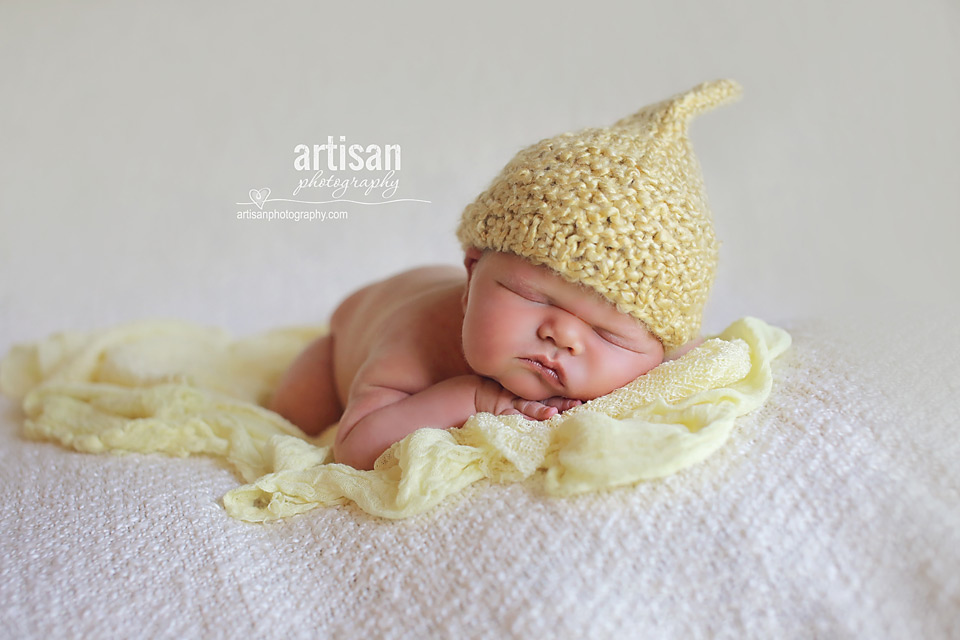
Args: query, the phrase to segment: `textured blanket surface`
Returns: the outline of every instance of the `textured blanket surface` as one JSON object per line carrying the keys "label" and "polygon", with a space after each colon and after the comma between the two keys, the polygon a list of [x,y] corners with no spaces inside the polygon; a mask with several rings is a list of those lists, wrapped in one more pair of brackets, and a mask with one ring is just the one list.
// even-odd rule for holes
{"label": "textured blanket surface", "polygon": [[145,322],[93,333],[62,332],[36,344],[17,345],[0,365],[0,391],[24,399],[25,432],[29,437],[54,440],[85,452],[200,453],[221,456],[253,484],[227,493],[223,502],[229,514],[248,521],[265,521],[351,500],[369,513],[398,519],[422,512],[482,477],[501,482],[522,480],[544,469],[548,493],[570,495],[668,475],[704,459],[718,449],[728,437],[736,417],[759,407],[771,391],[771,362],[790,346],[787,332],[748,317],[732,324],[725,332],[676,361],[666,363],[621,389],[541,423],[513,416],[477,415],[458,430],[421,429],[394,445],[378,461],[373,471],[360,471],[332,461],[332,447],[306,441],[294,427],[259,406],[295,353],[318,333],[310,329],[279,330],[248,339],[232,340],[223,331],[174,322]]}
{"label": "textured blanket surface", "polygon": [[21,437],[24,416],[16,402],[0,397],[0,480],[6,490],[0,508],[0,626],[7,637],[49,638],[315,637],[806,638],[960,638],[960,401],[960,332],[946,320],[933,326],[910,325],[914,335],[937,335],[937,340],[900,340],[902,324],[849,328],[814,322],[787,323],[794,345],[772,364],[773,388],[765,405],[738,420],[726,443],[704,461],[661,479],[562,499],[547,494],[536,478],[505,485],[482,479],[428,512],[398,521],[374,517],[349,503],[260,526],[227,517],[218,499],[237,485],[237,471],[215,456],[89,455]]}

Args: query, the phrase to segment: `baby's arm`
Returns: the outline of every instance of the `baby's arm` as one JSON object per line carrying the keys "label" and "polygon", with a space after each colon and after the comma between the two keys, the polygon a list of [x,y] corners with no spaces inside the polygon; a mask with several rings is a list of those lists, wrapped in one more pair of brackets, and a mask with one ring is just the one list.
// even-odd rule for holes
{"label": "baby's arm", "polygon": [[382,452],[407,435],[422,427],[429,427],[446,429],[460,427],[472,415],[484,410],[499,415],[521,413],[532,419],[543,420],[557,413],[558,407],[518,398],[494,381],[475,375],[462,375],[439,382],[415,394],[380,384],[359,382],[351,392],[351,397],[341,419],[334,451],[336,461],[361,469],[371,469]]}
{"label": "baby's arm", "polygon": [[334,451],[336,461],[361,469],[371,469],[378,456],[394,443],[421,427],[449,428],[461,426],[474,412],[474,400],[477,387],[471,376],[457,376],[443,381],[417,393],[411,393],[387,386],[357,381],[339,425]]}

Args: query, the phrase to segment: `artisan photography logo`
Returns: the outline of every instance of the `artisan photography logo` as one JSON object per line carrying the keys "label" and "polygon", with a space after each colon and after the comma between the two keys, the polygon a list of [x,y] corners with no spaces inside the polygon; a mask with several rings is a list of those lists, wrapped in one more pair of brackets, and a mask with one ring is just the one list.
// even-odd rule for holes
{"label": "artisan photography logo", "polygon": [[[404,202],[431,203],[427,200],[398,197],[401,183],[402,151],[399,144],[349,144],[345,136],[328,136],[325,144],[297,144],[293,149],[292,165],[297,176],[290,190],[290,197],[271,197],[274,193],[269,186],[248,190],[249,202],[236,202],[239,207],[249,207],[237,211],[237,218],[249,220],[301,220],[314,221],[343,220],[349,217],[348,209],[356,206],[365,207],[381,206]],[[316,205],[308,208],[300,205]]]}

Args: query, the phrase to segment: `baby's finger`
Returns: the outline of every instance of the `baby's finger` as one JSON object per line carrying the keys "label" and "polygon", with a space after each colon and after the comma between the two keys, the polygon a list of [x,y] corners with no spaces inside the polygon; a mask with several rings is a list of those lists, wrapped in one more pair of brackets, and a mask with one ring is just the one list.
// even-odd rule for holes
{"label": "baby's finger", "polygon": [[573,408],[582,404],[582,401],[563,397],[556,396],[547,399],[541,402],[549,406],[556,407],[558,410],[563,411]]}
{"label": "baby's finger", "polygon": [[529,418],[536,420],[545,420],[557,414],[558,410],[556,407],[548,406],[540,402],[527,400],[518,398],[514,402],[514,406],[521,412]]}

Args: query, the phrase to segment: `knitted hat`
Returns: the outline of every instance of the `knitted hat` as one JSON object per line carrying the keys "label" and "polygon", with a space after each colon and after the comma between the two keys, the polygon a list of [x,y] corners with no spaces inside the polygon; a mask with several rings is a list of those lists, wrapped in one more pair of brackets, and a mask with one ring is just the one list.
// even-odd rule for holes
{"label": "knitted hat", "polygon": [[718,249],[698,163],[688,138],[688,124],[694,116],[739,98],[741,87],[730,79],[700,84],[691,90],[645,108],[607,128],[592,128],[547,139],[519,152],[484,193],[465,209],[457,233],[462,246],[508,252],[553,269],[568,281],[589,286],[616,305],[619,310],[640,320],[659,338],[668,352],[695,338],[699,333],[703,309],[714,279]]}

